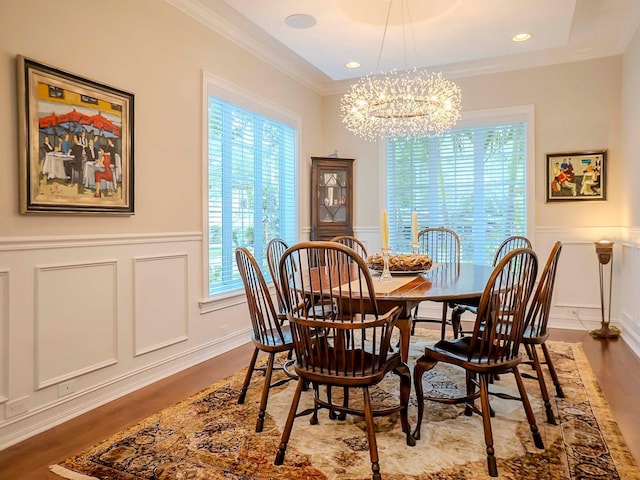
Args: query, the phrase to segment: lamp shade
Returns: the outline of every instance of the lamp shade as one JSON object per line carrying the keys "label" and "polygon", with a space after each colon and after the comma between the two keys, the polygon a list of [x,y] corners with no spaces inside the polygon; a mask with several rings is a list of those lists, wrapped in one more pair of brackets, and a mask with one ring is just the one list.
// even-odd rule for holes
{"label": "lamp shade", "polygon": [[599,263],[605,265],[609,263],[612,257],[613,251],[613,246],[614,242],[607,240],[602,240],[594,242],[596,251],[598,258]]}

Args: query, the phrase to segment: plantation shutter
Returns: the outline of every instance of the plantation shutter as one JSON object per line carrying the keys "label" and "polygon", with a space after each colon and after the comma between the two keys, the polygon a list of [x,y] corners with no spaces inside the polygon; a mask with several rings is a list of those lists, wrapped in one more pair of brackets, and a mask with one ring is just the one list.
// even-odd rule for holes
{"label": "plantation shutter", "polygon": [[240,245],[246,247],[252,252],[266,277],[270,280],[266,257],[266,246],[270,239],[280,237],[291,244],[297,240],[296,171],[296,132],[293,127],[211,96],[209,100],[208,147],[208,172],[209,188],[208,203],[209,247],[209,294],[214,294],[241,288],[242,284],[235,262],[235,248]]}
{"label": "plantation shutter", "polygon": [[524,122],[517,122],[451,130],[439,138],[387,141],[387,204],[391,244],[399,251],[410,252],[412,211],[417,212],[419,227],[449,227],[460,236],[462,262],[491,264],[498,245],[509,235],[526,235],[526,126]]}

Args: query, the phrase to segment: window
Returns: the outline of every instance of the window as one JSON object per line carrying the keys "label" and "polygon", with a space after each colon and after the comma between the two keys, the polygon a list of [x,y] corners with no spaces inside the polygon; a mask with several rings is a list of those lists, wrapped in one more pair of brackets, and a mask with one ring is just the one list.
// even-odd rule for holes
{"label": "window", "polygon": [[389,141],[386,146],[387,166],[387,202],[391,243],[401,251],[410,251],[411,235],[411,213],[417,211],[420,228],[445,226],[454,230],[460,236],[463,262],[491,264],[497,247],[509,235],[527,235],[527,226],[531,218],[527,203],[528,177],[534,175],[527,171],[527,157],[532,156],[527,150],[528,123],[533,121],[519,114],[516,120],[498,121],[489,117],[449,131],[439,138]]}
{"label": "window", "polygon": [[292,244],[297,238],[296,143],[298,130],[294,127],[295,121],[282,121],[283,114],[256,98],[248,99],[246,92],[239,96],[237,88],[231,96],[229,91],[216,88],[210,84],[207,102],[208,199],[207,212],[208,234],[208,295],[212,296],[242,288],[242,282],[235,263],[235,247],[245,246],[252,252],[265,275],[269,281],[266,257],[266,245],[271,238],[280,237]]}

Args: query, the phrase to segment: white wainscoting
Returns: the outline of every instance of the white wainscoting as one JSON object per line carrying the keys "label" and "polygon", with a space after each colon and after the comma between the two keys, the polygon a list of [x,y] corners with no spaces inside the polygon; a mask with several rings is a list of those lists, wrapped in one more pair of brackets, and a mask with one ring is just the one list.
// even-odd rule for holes
{"label": "white wainscoting", "polygon": [[134,263],[135,351],[136,356],[168,346],[188,339],[188,309],[187,305],[188,289],[188,265],[186,253],[156,257],[135,258]]}
{"label": "white wainscoting", "polygon": [[41,389],[113,364],[117,362],[117,303],[116,290],[117,266],[115,260],[44,266],[36,266],[35,283],[36,387]]}
{"label": "white wainscoting", "polygon": [[[250,336],[250,324],[246,305],[237,299],[202,309],[202,234],[197,232],[159,234],[14,238],[0,238],[0,408],[0,450],[119,397],[247,342]],[[606,237],[614,240],[614,295],[611,321],[622,329],[622,339],[640,354],[640,329],[637,312],[640,307],[640,230],[613,228],[538,228],[532,238],[542,266],[554,242],[558,239],[564,243],[551,315],[551,326],[588,330],[599,327],[600,318],[597,264],[593,241]],[[355,235],[364,239],[370,253],[379,248],[379,233],[376,227],[357,227]],[[423,304],[436,316],[440,315],[440,304]],[[302,236],[308,236],[308,229],[302,229]]]}
{"label": "white wainscoting", "polygon": [[131,235],[101,235],[20,238],[0,237],[0,450],[135,390],[248,342],[250,338],[250,324],[245,303],[221,307],[201,313],[202,232]]}

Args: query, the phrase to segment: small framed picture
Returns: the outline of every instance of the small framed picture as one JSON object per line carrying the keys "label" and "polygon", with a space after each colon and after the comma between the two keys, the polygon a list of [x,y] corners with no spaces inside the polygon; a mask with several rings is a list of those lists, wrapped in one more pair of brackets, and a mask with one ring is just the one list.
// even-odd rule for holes
{"label": "small framed picture", "polygon": [[546,154],[546,202],[570,201],[606,200],[606,180],[607,154],[606,150],[596,151]]}
{"label": "small framed picture", "polygon": [[20,213],[90,214],[109,214],[132,215],[134,211],[133,127],[134,98],[132,94],[26,58],[18,56],[18,99],[20,174]]}

